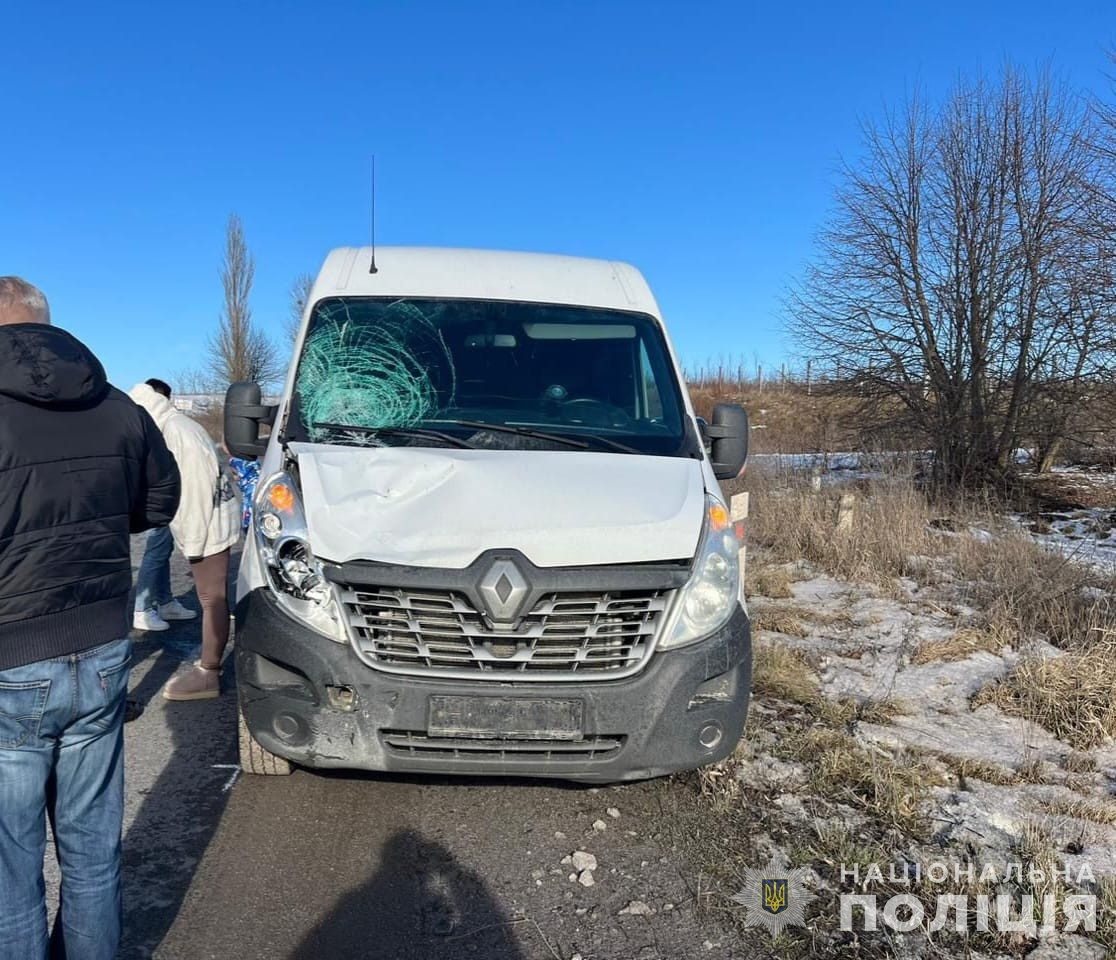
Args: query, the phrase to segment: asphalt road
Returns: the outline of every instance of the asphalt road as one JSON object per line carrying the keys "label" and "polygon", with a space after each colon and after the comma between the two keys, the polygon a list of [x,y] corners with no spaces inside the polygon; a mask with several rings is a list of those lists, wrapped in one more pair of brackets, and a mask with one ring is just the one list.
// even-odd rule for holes
{"label": "asphalt road", "polygon": [[[235,696],[231,660],[226,662],[224,695],[217,701],[169,703],[158,695],[164,681],[196,654],[197,623],[136,639],[132,694],[148,704],[141,718],[127,725],[124,958],[335,958],[532,960],[542,958],[669,960],[704,956],[726,958],[769,955],[728,935],[696,909],[694,882],[669,845],[661,822],[664,792],[675,789],[668,780],[598,789],[562,783],[321,774],[297,770],[291,777],[241,777],[236,766]],[[573,867],[562,860],[580,848],[598,858],[591,887],[570,879]],[[184,565],[175,564],[176,593],[187,592]]]}

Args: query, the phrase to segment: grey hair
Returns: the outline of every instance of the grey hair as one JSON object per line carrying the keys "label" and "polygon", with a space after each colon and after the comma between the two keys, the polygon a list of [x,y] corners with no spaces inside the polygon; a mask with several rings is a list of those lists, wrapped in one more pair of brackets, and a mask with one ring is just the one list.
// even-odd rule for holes
{"label": "grey hair", "polygon": [[27,322],[50,323],[50,311],[47,299],[38,288],[18,277],[12,276],[0,276],[0,324],[23,323]]}

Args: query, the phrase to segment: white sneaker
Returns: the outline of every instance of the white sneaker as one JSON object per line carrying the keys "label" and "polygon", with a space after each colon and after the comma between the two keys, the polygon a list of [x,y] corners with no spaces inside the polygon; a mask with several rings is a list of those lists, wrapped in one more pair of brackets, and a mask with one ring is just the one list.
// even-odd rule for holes
{"label": "white sneaker", "polygon": [[158,615],[165,621],[178,621],[191,620],[197,617],[196,611],[186,607],[176,598],[165,604],[160,604],[157,609]]}
{"label": "white sneaker", "polygon": [[155,608],[151,608],[146,610],[135,612],[133,618],[133,628],[138,631],[157,632],[165,631],[169,629],[169,625],[159,614]]}

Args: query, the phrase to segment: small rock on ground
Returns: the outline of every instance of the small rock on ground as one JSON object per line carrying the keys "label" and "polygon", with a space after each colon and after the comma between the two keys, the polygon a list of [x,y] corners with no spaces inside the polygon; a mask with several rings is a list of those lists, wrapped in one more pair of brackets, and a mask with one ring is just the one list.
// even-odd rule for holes
{"label": "small rock on ground", "polygon": [[572,854],[571,861],[573,866],[579,873],[583,871],[592,871],[598,869],[598,863],[596,858],[593,854],[582,851],[577,851]]}
{"label": "small rock on ground", "polygon": [[1026,960],[1104,960],[1107,954],[1105,949],[1102,945],[1084,938],[1067,934],[1059,934],[1051,938],[1026,955]]}

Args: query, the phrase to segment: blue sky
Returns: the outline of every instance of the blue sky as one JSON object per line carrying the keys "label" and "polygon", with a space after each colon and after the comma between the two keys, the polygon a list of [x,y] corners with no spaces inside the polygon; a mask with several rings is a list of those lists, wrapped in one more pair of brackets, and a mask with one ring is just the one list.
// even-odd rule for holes
{"label": "blue sky", "polygon": [[219,270],[226,216],[239,213],[258,267],[252,303],[257,322],[279,337],[293,278],[316,270],[329,247],[368,242],[370,154],[378,158],[378,242],[537,250],[629,260],[643,270],[660,300],[683,361],[690,367],[723,357],[773,369],[790,351],[781,332],[781,297],[810,258],[813,236],[828,214],[839,159],[857,155],[860,123],[919,87],[937,96],[961,73],[996,70],[1006,58],[1028,66],[1047,60],[1077,87],[1112,94],[1106,51],[1116,46],[1116,4],[1109,0],[979,0],[770,3],[539,2],[294,2],[86,3],[6,0],[0,66],[0,273],[22,274],[47,292],[56,321],[93,346],[119,386],[197,366],[221,305]]}

